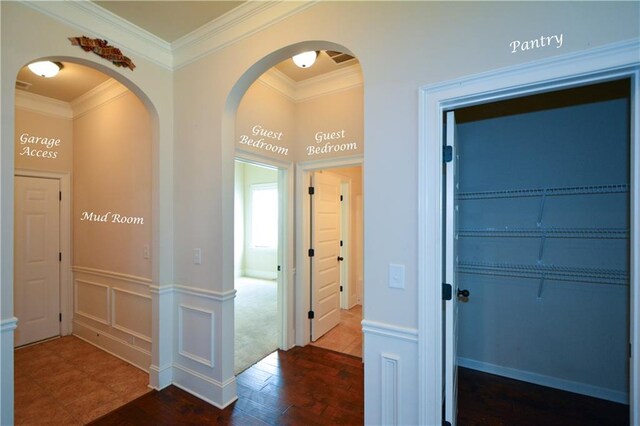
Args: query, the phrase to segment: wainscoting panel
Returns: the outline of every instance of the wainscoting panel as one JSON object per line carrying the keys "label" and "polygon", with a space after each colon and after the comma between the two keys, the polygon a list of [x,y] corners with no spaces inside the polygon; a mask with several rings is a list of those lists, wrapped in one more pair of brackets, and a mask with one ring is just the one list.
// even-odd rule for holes
{"label": "wainscoting panel", "polygon": [[112,323],[113,327],[125,333],[127,333],[147,342],[151,343],[151,297],[147,295],[143,295],[133,292],[116,288],[112,288]]}
{"label": "wainscoting panel", "polygon": [[417,344],[418,340],[417,330],[369,320],[363,320],[364,345],[367,349],[364,354],[365,374],[365,383],[367,383],[367,392],[365,392],[365,424],[403,425],[408,424],[418,424],[418,415],[417,408],[412,399],[402,394],[403,389],[415,389],[419,380],[416,374],[418,362]]}
{"label": "wainscoting panel", "polygon": [[236,400],[236,383],[233,371],[233,300],[236,291],[221,292],[185,286],[175,285],[173,289],[174,314],[176,319],[174,327],[174,352],[172,368],[173,384],[207,401],[220,408],[224,407]]}
{"label": "wainscoting panel", "polygon": [[74,314],[72,330],[73,334],[148,372],[151,363],[152,329],[152,307],[149,287],[151,283],[149,279],[114,272],[74,266],[73,270],[74,278]]}
{"label": "wainscoting panel", "polygon": [[110,297],[109,292],[109,286],[99,283],[81,279],[74,279],[74,313],[102,324],[109,325],[110,321],[109,316]]}
{"label": "wainscoting panel", "polygon": [[[206,366],[213,368],[214,364],[213,358],[215,337],[214,333],[215,327],[215,315],[213,311],[201,309],[181,304],[178,307],[178,338],[179,342],[178,351],[180,355],[188,358]],[[195,334],[193,330],[199,330]]]}

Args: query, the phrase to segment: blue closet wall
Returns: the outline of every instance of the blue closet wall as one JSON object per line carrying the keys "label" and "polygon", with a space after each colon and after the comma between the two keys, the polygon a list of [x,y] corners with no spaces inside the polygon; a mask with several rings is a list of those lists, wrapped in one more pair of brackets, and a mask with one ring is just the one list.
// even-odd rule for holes
{"label": "blue closet wall", "polygon": [[591,90],[586,88],[505,103],[498,107],[482,106],[457,112],[459,236],[458,243],[458,288],[471,291],[469,301],[460,304],[458,351],[460,365],[621,402],[628,402],[629,238],[629,99],[615,94],[628,92],[627,85],[614,83]]}

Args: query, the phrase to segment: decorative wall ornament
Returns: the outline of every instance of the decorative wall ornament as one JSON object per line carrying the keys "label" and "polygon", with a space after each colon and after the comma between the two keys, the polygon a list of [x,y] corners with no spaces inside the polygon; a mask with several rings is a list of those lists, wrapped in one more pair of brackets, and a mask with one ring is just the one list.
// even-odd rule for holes
{"label": "decorative wall ornament", "polygon": [[126,67],[134,71],[135,65],[130,58],[123,55],[120,49],[109,45],[107,40],[97,39],[92,39],[85,36],[80,37],[69,37],[71,44],[79,46],[85,51],[92,51],[99,56],[112,62],[116,67]]}

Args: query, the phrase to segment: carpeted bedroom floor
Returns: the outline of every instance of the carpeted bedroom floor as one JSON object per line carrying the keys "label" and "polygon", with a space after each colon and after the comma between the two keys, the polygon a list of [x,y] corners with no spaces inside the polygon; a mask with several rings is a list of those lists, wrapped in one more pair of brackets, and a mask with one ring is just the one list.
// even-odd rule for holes
{"label": "carpeted bedroom floor", "polygon": [[237,277],[235,283],[235,287],[237,291],[235,302],[235,370],[236,374],[244,370],[278,348],[277,303],[277,282],[273,280],[264,280],[245,277]]}

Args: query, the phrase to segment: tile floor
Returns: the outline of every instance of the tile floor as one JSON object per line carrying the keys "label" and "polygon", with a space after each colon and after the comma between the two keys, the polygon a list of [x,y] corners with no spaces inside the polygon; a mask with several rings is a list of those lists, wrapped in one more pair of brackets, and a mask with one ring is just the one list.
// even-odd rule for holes
{"label": "tile floor", "polygon": [[349,310],[341,310],[341,319],[339,324],[319,339],[311,344],[313,345],[362,358],[362,328],[361,324],[362,318],[362,305],[357,305]]}
{"label": "tile floor", "polygon": [[15,350],[15,425],[61,425],[68,426],[85,424],[148,392],[148,374],[84,341],[73,336],[67,336]]}

